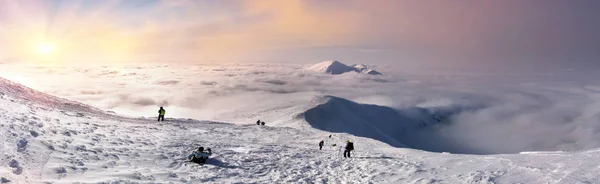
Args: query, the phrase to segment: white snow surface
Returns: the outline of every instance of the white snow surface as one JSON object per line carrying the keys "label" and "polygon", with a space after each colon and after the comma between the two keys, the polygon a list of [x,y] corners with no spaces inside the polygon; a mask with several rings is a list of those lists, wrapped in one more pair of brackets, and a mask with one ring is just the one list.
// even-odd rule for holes
{"label": "white snow surface", "polygon": [[354,72],[372,75],[382,75],[382,74],[366,66],[367,65],[359,64],[351,65],[349,66],[338,61],[332,60],[330,61],[324,61],[313,65],[309,67],[308,66],[308,70],[324,73],[333,74],[333,75],[342,74],[348,72]]}
{"label": "white snow surface", "polygon": [[[355,136],[341,132],[333,133],[316,129],[297,114],[291,113],[289,122],[279,122],[274,124],[295,126],[268,126],[245,125],[187,119],[168,119],[164,122],[157,122],[153,119],[122,117],[81,104],[41,93],[15,83],[0,78],[0,179],[2,183],[600,183],[600,169],[597,165],[600,155],[598,149],[575,152],[524,152],[520,154],[480,155],[468,155],[428,152],[419,150],[393,147],[377,140]],[[198,146],[211,147],[214,153],[206,165],[202,166],[184,162],[184,157]],[[355,143],[356,151],[351,159],[340,158],[340,147],[347,138]],[[338,103],[355,103],[332,97],[320,104],[325,106]],[[324,150],[317,150],[317,143],[324,139],[326,144]],[[326,118],[349,120],[329,112]],[[340,121],[313,121],[312,123],[332,123],[337,126]],[[319,106],[311,108],[323,112]],[[364,122],[347,122],[357,125]],[[310,114],[310,110],[301,114]],[[343,131],[360,131],[351,129]]]}

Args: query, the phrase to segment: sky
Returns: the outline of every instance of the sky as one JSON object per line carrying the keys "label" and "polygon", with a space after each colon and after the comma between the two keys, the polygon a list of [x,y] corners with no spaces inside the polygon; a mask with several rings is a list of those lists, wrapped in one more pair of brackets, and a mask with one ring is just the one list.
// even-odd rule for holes
{"label": "sky", "polygon": [[591,0],[566,1],[560,0],[457,1],[435,0],[428,1],[406,0],[333,0],[329,1],[311,0],[287,0],[283,1],[261,0],[192,1],[180,0],[109,0],[105,1],[77,0],[20,1],[0,0],[0,62],[69,63],[207,62],[267,62],[312,63],[325,60],[339,60],[351,63],[386,64],[398,64],[410,66],[465,67],[482,67],[535,68],[548,66],[589,68],[598,64],[600,45],[600,22],[599,1]]}

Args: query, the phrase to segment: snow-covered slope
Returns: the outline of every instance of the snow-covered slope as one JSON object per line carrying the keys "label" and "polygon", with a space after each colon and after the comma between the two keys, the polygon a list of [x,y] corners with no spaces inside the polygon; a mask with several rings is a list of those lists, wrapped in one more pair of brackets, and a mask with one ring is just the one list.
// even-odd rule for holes
{"label": "snow-covered slope", "polygon": [[322,103],[298,115],[297,118],[303,119],[314,128],[331,132],[339,132],[348,133],[358,136],[372,138],[389,144],[395,147],[405,147],[421,149],[432,151],[450,151],[459,153],[464,152],[446,140],[438,140],[438,132],[433,130],[441,130],[446,126],[450,126],[450,119],[461,112],[479,108],[477,107],[431,107],[427,108],[417,107],[413,107],[401,109],[394,109],[389,107],[366,104],[361,104],[337,97],[329,96],[323,98]]}
{"label": "snow-covered slope", "polygon": [[354,135],[376,139],[397,147],[404,147],[405,145],[396,137],[409,129],[418,127],[422,123],[433,123],[432,115],[424,109],[415,108],[406,110],[406,113],[382,106],[358,104],[348,100],[336,97],[327,97],[326,102],[315,107],[300,115],[299,118],[303,118],[313,127],[319,129],[332,132],[346,132]]}
{"label": "snow-covered slope", "polygon": [[354,65],[349,66],[338,61],[324,61],[308,67],[309,70],[317,72],[332,74],[336,75],[338,74],[342,74],[348,72],[356,72],[365,74],[376,75],[380,75],[382,74],[362,64]]}
{"label": "snow-covered slope", "polygon": [[[309,131],[282,127],[244,126],[215,122],[184,119],[169,119],[165,122],[158,123],[151,119],[134,119],[114,116],[100,111],[86,113],[94,110],[84,106],[72,107],[67,110],[56,108],[68,101],[38,92],[3,79],[0,83],[4,92],[0,99],[0,144],[2,148],[0,152],[0,175],[3,182],[20,183],[72,183],[76,182],[95,183],[129,183],[133,182],[178,183],[199,183],[212,182],[216,183],[253,182],[267,183],[326,182],[340,183],[345,182],[368,182],[370,178],[360,178],[371,174],[364,172],[351,163],[345,163],[337,158],[337,147],[318,152],[314,148],[314,143],[326,136]],[[205,167],[184,162],[184,157],[199,146],[212,147],[215,153]],[[330,141],[342,142],[341,138],[337,136]],[[357,170],[352,172],[344,172],[345,169]],[[35,97],[27,96],[35,93]],[[35,99],[43,99],[38,103]],[[315,168],[330,168],[325,170]]]}
{"label": "snow-covered slope", "polygon": [[92,113],[97,113],[102,110],[83,104],[65,99],[60,98],[36,91],[30,88],[24,86],[2,78],[0,78],[0,97],[6,96],[10,96],[15,100],[19,102],[27,104],[31,106],[36,106],[39,108],[50,108],[64,110],[69,110],[76,109],[81,112]]}
{"label": "snow-covered slope", "polygon": [[[345,133],[332,133],[303,126],[298,128],[243,125],[185,119],[168,119],[164,122],[157,122],[153,119],[136,119],[114,116],[82,105],[62,106],[73,102],[43,94],[5,80],[0,80],[0,87],[3,91],[0,101],[0,182],[5,183],[454,183],[599,183],[597,162],[600,158],[597,150],[574,153],[550,152],[533,152],[509,155],[459,155],[429,152],[411,149],[395,148],[374,139],[358,137]],[[364,105],[331,96],[329,101],[306,112],[305,116],[314,118],[311,123],[321,123],[326,128],[339,126],[348,114],[360,111],[387,114],[388,118],[412,119],[414,114],[395,114],[385,107]],[[205,166],[183,162],[186,155],[198,146],[212,147],[214,154]],[[354,158],[348,159],[340,158],[340,146],[346,138],[355,142]],[[377,117],[363,115],[355,117],[374,123]],[[325,139],[326,145],[323,150],[318,150],[316,144]],[[425,113],[416,108],[415,114]]]}

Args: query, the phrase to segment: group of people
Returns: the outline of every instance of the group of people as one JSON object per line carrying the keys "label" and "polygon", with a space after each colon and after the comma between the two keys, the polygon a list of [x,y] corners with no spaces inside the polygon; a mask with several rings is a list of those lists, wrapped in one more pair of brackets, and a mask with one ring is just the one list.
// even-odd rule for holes
{"label": "group of people", "polygon": [[[206,163],[208,159],[212,154],[212,150],[209,148],[205,150],[204,147],[199,147],[198,149],[192,152],[192,154],[188,155],[187,160],[191,162],[197,163],[202,165]],[[345,149],[343,153],[344,158],[349,158],[351,157],[351,153],[354,149],[353,143],[348,140],[346,140],[346,144]],[[319,141],[319,148],[321,151],[324,144],[324,140]]]}
{"label": "group of people", "polygon": [[[194,151],[187,157],[188,161],[200,164],[205,164],[208,159],[212,154],[212,150],[209,148],[205,150],[204,147],[199,147],[198,149]],[[353,143],[348,140],[346,140],[346,144],[345,149],[343,153],[344,158],[349,158],[351,153],[350,152],[355,149],[354,148]],[[164,117],[166,113],[166,110],[161,106],[158,111],[158,121],[164,121]],[[324,145],[324,140],[319,141],[319,150],[323,150],[322,149]],[[265,125],[264,121],[259,120],[255,123],[258,125]],[[329,138],[331,138],[331,135],[329,135]],[[337,146],[334,143],[333,146]]]}
{"label": "group of people", "polygon": [[[164,121],[165,113],[166,115],[166,110],[161,106],[158,111],[158,121]],[[265,123],[265,122],[260,120],[260,119],[255,123],[258,125],[263,125],[264,127]]]}

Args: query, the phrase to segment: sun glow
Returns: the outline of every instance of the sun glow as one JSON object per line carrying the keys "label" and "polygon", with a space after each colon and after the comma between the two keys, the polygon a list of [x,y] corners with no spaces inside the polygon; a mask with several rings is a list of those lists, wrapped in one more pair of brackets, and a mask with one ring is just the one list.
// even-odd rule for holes
{"label": "sun glow", "polygon": [[43,42],[38,44],[36,49],[37,49],[38,54],[45,56],[49,55],[55,52],[55,45],[53,43],[49,42]]}

